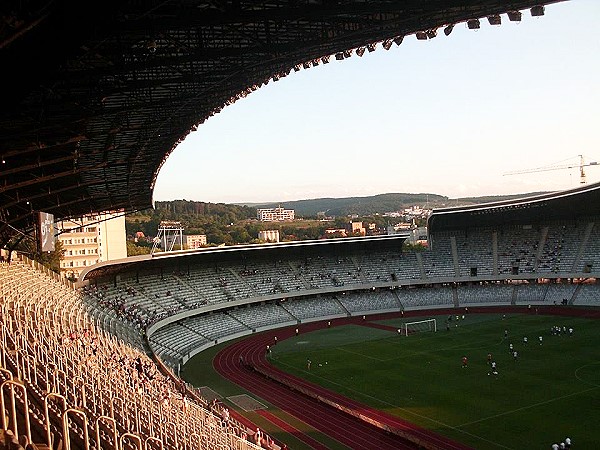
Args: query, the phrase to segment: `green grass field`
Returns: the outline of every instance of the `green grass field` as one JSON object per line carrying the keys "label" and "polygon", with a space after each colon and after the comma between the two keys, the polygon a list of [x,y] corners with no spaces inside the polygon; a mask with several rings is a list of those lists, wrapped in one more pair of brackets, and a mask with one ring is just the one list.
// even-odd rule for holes
{"label": "green grass field", "polygon": [[[415,333],[406,337],[390,331],[359,325],[335,327],[297,336],[278,343],[272,350],[271,363],[286,371],[352,398],[479,449],[545,449],[569,436],[575,449],[599,449],[600,429],[596,428],[600,415],[600,322],[581,318],[526,315],[470,315],[447,331],[445,325],[447,316],[438,317],[438,332]],[[574,335],[551,336],[550,329],[552,325],[574,327]],[[498,366],[498,376],[488,375],[487,353],[491,353]],[[511,341],[520,355],[516,361],[508,350]],[[398,328],[402,319],[379,322]],[[462,369],[461,358],[468,356],[468,366]],[[523,336],[528,336],[528,345],[523,344]],[[307,359],[311,360],[311,369],[307,371]],[[543,335],[543,346],[537,339]],[[509,334],[504,338],[505,328]]]}

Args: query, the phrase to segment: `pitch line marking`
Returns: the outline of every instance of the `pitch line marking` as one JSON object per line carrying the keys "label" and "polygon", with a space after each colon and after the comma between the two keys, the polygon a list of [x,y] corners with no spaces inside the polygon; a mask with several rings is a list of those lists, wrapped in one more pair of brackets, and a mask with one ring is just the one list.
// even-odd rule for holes
{"label": "pitch line marking", "polygon": [[[443,348],[439,348],[428,350],[424,350],[415,352],[405,355],[383,360],[379,360],[384,362],[405,359],[411,358],[415,356],[434,355],[444,351],[457,349],[462,348],[465,350],[474,350],[493,347],[494,346],[500,346],[504,340],[503,338],[500,342],[491,346],[482,343],[483,341],[476,342],[475,344],[481,344],[481,345],[472,346],[473,343],[458,344],[456,345]],[[395,342],[393,345],[397,345]]]}
{"label": "pitch line marking", "polygon": [[349,350],[342,347],[336,347],[337,350],[339,350],[359,356],[367,358],[381,362],[383,362],[387,361],[387,360],[374,357],[360,353]]}
{"label": "pitch line marking", "polygon": [[480,419],[462,424],[456,427],[459,428],[482,422],[499,417],[505,416],[513,413],[533,408],[554,402],[560,400],[571,397],[583,394],[600,388],[600,386],[595,386],[595,387],[565,395],[557,397],[541,402],[536,403],[509,411],[490,416]]}
{"label": "pitch line marking", "polygon": [[582,378],[578,375],[578,372],[582,369],[593,365],[600,364],[600,361],[594,361],[596,362],[589,363],[581,366],[576,369],[575,370],[574,375],[576,379],[584,383],[591,385],[595,387],[600,387],[600,385],[593,383]]}
{"label": "pitch line marking", "polygon": [[[317,375],[310,371],[302,370],[302,372],[312,377],[320,379],[330,384],[335,385],[363,397],[367,397],[386,405],[396,408],[406,413],[420,418],[441,426],[445,427],[488,443],[507,450],[516,450],[480,436],[458,428],[424,415],[415,412],[411,410],[375,397],[347,387],[339,383],[330,380],[322,376]],[[294,367],[286,363],[280,362],[282,365],[292,368]]]}

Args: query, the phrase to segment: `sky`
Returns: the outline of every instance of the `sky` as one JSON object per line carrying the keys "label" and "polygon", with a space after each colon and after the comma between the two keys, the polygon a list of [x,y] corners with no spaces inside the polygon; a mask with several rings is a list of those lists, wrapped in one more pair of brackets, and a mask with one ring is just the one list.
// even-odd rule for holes
{"label": "sky", "polygon": [[[276,202],[327,197],[366,196],[390,192],[431,193],[455,197],[514,194],[568,189],[579,186],[579,155],[583,155],[586,163],[598,161],[599,165],[584,168],[589,184],[600,180],[600,0],[573,0],[547,6],[543,17],[531,17],[529,11],[523,11],[522,23],[509,22],[503,14],[501,26],[491,26],[484,18],[478,31],[469,30],[464,23],[458,24],[448,37],[440,29],[437,38],[423,42],[410,35],[386,52],[379,44],[376,51],[352,58],[292,73],[276,83],[272,82],[213,116],[185,139],[169,157],[158,175],[154,200],[182,199],[223,203]],[[575,168],[511,175],[506,173],[556,165]]]}

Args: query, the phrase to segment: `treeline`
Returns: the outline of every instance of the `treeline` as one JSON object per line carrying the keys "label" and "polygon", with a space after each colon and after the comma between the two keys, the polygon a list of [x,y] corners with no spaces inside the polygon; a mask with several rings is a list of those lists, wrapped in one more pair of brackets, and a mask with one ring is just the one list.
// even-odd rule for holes
{"label": "treeline", "polygon": [[147,210],[128,215],[126,222],[126,231],[128,236],[134,235],[137,231],[141,231],[147,236],[156,236],[160,222],[166,220],[180,221],[184,227],[186,234],[208,234],[217,231],[243,220],[256,217],[256,208],[245,206],[181,200],[172,201],[156,201],[154,210]]}
{"label": "treeline", "polygon": [[[378,195],[363,197],[331,198],[324,198],[304,200],[281,202],[280,204],[287,209],[294,209],[298,215],[305,217],[314,217],[320,212],[324,212],[327,216],[344,217],[350,215],[366,216],[401,210],[416,205],[429,209],[456,206],[463,206],[525,197],[538,194],[534,193],[512,195],[472,197],[452,199],[446,196],[428,193],[387,193]],[[279,203],[269,203],[265,204],[253,204],[254,207],[267,208],[277,206]]]}
{"label": "treeline", "polygon": [[[140,230],[148,239],[140,239],[137,243],[129,242],[128,247],[128,255],[133,255],[148,252],[153,237],[157,236],[160,222],[168,220],[181,222],[184,229],[184,234],[205,234],[209,245],[228,245],[254,243],[259,243],[258,237],[259,231],[270,230],[278,230],[282,241],[318,239],[324,236],[326,228],[342,228],[350,220],[346,217],[338,217],[332,222],[325,222],[317,220],[306,220],[290,222],[261,222],[256,220],[256,208],[247,206],[176,200],[178,201],[157,202],[154,210],[143,211],[127,216],[126,221],[126,231],[131,240]],[[380,216],[364,216],[359,219],[369,223],[375,223],[377,228],[385,229],[388,220]]]}
{"label": "treeline", "polygon": [[[282,202],[281,205],[288,209],[294,209],[296,213],[305,217],[315,217],[318,213],[323,212],[328,216],[343,216],[354,215],[365,216],[400,210],[414,205],[436,207],[440,207],[448,205],[449,201],[448,197],[435,194],[419,193],[421,194],[396,193],[387,193],[378,195],[363,197],[331,198],[324,198]],[[256,207],[273,207],[279,205],[272,203],[260,205],[252,205]]]}

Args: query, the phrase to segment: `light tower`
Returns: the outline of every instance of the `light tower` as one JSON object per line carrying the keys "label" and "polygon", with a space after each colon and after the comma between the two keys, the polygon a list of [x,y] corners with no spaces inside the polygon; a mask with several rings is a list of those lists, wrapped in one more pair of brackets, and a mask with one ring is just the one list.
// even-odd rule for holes
{"label": "light tower", "polygon": [[180,221],[161,221],[159,227],[157,236],[153,240],[153,245],[151,253],[153,254],[162,243],[163,251],[172,251],[178,241],[179,241],[180,249],[183,249],[183,227]]}

